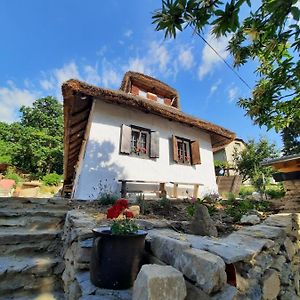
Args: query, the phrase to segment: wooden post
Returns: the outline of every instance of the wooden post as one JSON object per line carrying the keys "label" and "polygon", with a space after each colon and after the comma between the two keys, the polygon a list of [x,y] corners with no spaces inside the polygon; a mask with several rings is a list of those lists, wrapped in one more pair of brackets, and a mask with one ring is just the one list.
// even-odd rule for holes
{"label": "wooden post", "polygon": [[197,199],[198,197],[199,185],[197,184],[194,185],[193,197]]}
{"label": "wooden post", "polygon": [[178,197],[178,184],[176,183],[174,183],[173,188],[173,197],[176,198]]}
{"label": "wooden post", "polygon": [[121,196],[122,198],[126,198],[127,191],[126,190],[126,180],[122,180],[121,183]]}
{"label": "wooden post", "polygon": [[165,197],[167,195],[165,187],[165,183],[160,183],[159,185],[160,197]]}

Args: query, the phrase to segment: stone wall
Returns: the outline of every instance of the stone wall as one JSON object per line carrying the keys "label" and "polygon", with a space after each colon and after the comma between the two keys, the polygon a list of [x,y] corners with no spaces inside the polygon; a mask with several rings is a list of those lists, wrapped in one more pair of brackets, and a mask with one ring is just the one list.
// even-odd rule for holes
{"label": "stone wall", "polygon": [[285,203],[284,208],[285,211],[293,212],[296,211],[300,211],[300,179],[297,179],[293,180],[288,180],[283,182],[285,191],[286,193],[284,199],[283,199]]}
{"label": "stone wall", "polygon": [[[293,300],[300,299],[299,282],[299,256],[300,214],[279,214],[270,216],[262,223],[257,225],[244,227],[226,237],[212,238],[179,233],[170,229],[171,224],[166,221],[139,220],[139,225],[148,230],[146,249],[150,263],[171,265],[181,272],[186,280],[187,294],[187,300],[208,299],[229,299],[245,300],[272,299]],[[98,289],[89,282],[89,262],[92,243],[92,227],[107,225],[104,221],[97,222],[97,217],[81,211],[72,210],[67,215],[64,233],[64,256],[66,267],[63,276],[65,291],[68,299],[96,299],[99,295],[106,296],[110,299],[131,299],[132,291],[115,291]]]}

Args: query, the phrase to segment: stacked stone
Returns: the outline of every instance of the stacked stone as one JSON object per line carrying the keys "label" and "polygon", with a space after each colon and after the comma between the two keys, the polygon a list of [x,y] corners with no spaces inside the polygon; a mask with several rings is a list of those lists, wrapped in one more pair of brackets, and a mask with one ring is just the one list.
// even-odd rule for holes
{"label": "stacked stone", "polygon": [[[167,290],[168,282],[176,282],[170,289],[182,286],[182,277],[185,281],[186,300],[206,299],[221,300],[254,300],[263,299],[300,300],[299,282],[300,214],[279,214],[268,217],[262,224],[246,227],[225,237],[217,238],[180,233],[168,229],[169,223],[160,221],[140,220],[139,223],[148,229],[147,244],[149,255],[149,262],[156,265],[144,268],[142,273],[138,275],[134,295],[146,297],[150,296],[142,294],[145,284],[154,295],[158,289],[163,293]],[[71,211],[67,214],[64,236],[64,256],[66,267],[63,277],[66,295],[66,299],[82,300],[95,299],[101,295],[102,299],[133,299],[131,290],[121,292],[99,289],[92,285],[89,279],[89,263],[92,244],[92,229],[97,225],[96,218],[82,211]],[[170,265],[174,269],[157,271],[157,265]],[[234,278],[229,277],[228,267],[235,270]],[[151,300],[159,300],[155,297]],[[138,287],[142,287],[139,291]]]}

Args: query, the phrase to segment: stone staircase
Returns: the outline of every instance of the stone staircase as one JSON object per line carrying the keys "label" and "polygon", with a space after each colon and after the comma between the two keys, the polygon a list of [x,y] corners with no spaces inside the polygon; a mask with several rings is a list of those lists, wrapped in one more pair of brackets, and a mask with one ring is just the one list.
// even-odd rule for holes
{"label": "stone staircase", "polygon": [[0,300],[18,299],[22,300],[28,299],[59,300],[64,299],[63,290],[61,280],[61,275],[64,269],[64,263],[60,256],[62,231],[66,213],[70,204],[64,199],[46,199],[24,198],[0,198]]}

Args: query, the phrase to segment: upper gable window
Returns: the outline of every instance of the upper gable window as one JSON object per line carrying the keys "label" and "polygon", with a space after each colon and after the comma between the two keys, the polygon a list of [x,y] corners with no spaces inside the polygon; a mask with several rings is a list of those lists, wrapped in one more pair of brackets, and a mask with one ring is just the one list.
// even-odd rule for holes
{"label": "upper gable window", "polygon": [[135,156],[146,158],[159,158],[159,133],[156,131],[151,131],[151,130],[132,125],[130,126],[123,124],[121,130],[121,134],[120,153]]}

